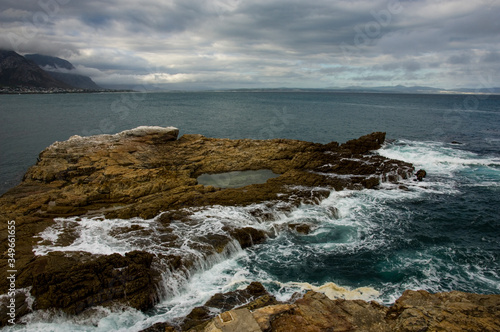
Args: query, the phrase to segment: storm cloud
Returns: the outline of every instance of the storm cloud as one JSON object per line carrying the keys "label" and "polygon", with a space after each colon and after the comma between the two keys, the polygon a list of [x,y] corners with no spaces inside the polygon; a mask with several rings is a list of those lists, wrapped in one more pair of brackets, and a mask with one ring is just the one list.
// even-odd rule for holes
{"label": "storm cloud", "polygon": [[0,7],[0,48],[12,49],[20,53],[39,53],[62,57],[73,63],[81,73],[89,75],[99,84],[149,84],[161,87],[231,88],[240,87],[288,87],[321,88],[355,85],[373,86],[382,85],[424,85],[445,88],[478,87],[485,82],[494,86],[500,86],[500,3],[493,0],[474,1],[456,0],[429,1],[425,0],[315,0],[306,2],[302,0],[204,0],[133,1],[127,0],[96,1],[56,0],[21,1],[2,0]]}

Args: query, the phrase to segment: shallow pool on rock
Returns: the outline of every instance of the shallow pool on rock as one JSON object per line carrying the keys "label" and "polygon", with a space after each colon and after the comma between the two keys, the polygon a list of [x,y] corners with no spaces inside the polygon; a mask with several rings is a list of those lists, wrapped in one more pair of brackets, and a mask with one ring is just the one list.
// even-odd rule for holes
{"label": "shallow pool on rock", "polygon": [[268,169],[262,169],[260,170],[236,171],[214,174],[203,174],[197,178],[198,183],[207,186],[212,186],[220,188],[237,188],[253,184],[259,184],[264,183],[271,178],[278,177],[279,175]]}

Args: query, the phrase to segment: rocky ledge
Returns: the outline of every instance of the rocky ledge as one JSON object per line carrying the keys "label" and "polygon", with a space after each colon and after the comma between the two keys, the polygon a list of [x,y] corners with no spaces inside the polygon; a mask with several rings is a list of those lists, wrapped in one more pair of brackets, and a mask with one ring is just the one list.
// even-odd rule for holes
{"label": "rocky ledge", "polygon": [[[175,326],[167,323],[158,323],[142,332],[184,331],[199,332],[215,332],[232,331],[245,332],[298,331],[355,331],[378,332],[401,331],[409,332],[432,331],[500,331],[500,295],[482,295],[457,292],[431,294],[425,291],[407,291],[389,308],[374,301],[331,299],[326,294],[310,291],[302,296],[298,296],[285,303],[281,303],[268,293],[260,283],[254,282],[245,289],[222,294],[216,294],[202,306],[196,308]],[[232,309],[227,311],[229,305]]]}
{"label": "rocky ledge", "polygon": [[[176,278],[176,282],[200,268],[211,257],[228,255],[234,247],[239,250],[264,241],[275,234],[246,225],[227,224],[216,232],[192,235],[189,230],[203,225],[205,219],[195,216],[196,212],[210,206],[245,206],[248,214],[262,222],[272,220],[274,210],[284,212],[302,203],[316,204],[333,190],[375,188],[383,181],[395,182],[413,175],[414,170],[411,164],[385,158],[370,152],[379,148],[384,143],[385,133],[376,132],[342,144],[335,143],[321,144],[288,139],[256,140],[245,139],[237,140],[209,138],[199,135],[185,135],[179,138],[177,128],[140,127],[117,134],[88,137],[74,136],[63,142],[56,142],[41,153],[36,164],[27,171],[21,184],[0,197],[1,264],[0,275],[0,295],[10,291],[7,271],[14,269],[8,265],[8,226],[15,224],[16,319],[35,309],[57,309],[69,314],[78,314],[94,306],[122,304],[142,310],[150,309],[161,297],[172,293],[170,278]],[[77,230],[82,220],[89,220],[99,225],[126,219],[135,221],[125,226],[114,227],[109,238],[128,239],[135,244],[121,254],[96,252],[85,250],[64,250],[81,236]],[[271,170],[278,175],[264,183],[226,189],[198,184],[198,175],[261,169]],[[290,317],[290,321],[309,319],[296,315],[300,307],[296,306],[272,317]],[[6,323],[6,296],[0,298],[2,325]],[[311,224],[289,225],[297,232],[309,232]],[[185,251],[188,242],[191,250]]]}

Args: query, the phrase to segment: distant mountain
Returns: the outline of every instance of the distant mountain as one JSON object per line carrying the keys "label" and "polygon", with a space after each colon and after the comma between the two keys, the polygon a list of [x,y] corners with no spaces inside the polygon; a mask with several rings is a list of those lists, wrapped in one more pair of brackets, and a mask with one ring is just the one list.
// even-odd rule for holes
{"label": "distant mountain", "polygon": [[36,63],[37,65],[41,67],[45,70],[50,70],[47,68],[51,68],[55,70],[61,68],[61,69],[74,70],[75,68],[71,63],[66,60],[60,58],[49,56],[37,54],[26,54],[24,57],[29,60]]}
{"label": "distant mountain", "polygon": [[39,67],[39,66],[13,51],[0,50],[0,86],[14,87],[15,86],[22,86],[42,88],[56,88],[71,89],[72,87],[66,83],[58,80],[50,75]]}
{"label": "distant mountain", "polygon": [[90,90],[103,90],[103,88],[97,85],[90,77],[82,75],[76,74],[56,72],[45,71],[50,75],[56,79],[72,86],[76,88]]}
{"label": "distant mountain", "polygon": [[394,86],[388,86],[368,87],[352,86],[344,88],[337,90],[341,90],[357,92],[369,92],[392,93],[408,93],[415,94],[424,93],[422,94],[429,93],[440,93],[446,90],[443,89],[423,86],[413,86],[409,87],[401,85]]}
{"label": "distant mountain", "polygon": [[456,90],[457,92],[470,93],[475,93],[496,94],[500,94],[500,87],[493,87],[491,88],[487,88],[469,89],[460,89]]}
{"label": "distant mountain", "polygon": [[56,57],[37,54],[28,54],[24,57],[34,62],[54,78],[76,88],[91,90],[103,90],[103,88],[97,85],[90,77],[70,72],[77,69],[69,61]]}

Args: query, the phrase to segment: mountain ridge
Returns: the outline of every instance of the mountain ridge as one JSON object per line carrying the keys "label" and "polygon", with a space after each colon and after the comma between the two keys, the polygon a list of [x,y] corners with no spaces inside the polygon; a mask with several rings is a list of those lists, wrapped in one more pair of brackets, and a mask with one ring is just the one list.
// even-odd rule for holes
{"label": "mountain ridge", "polygon": [[76,69],[69,61],[55,57],[37,54],[30,54],[23,56],[11,50],[0,50],[0,86],[11,88],[17,88],[21,87],[31,89],[57,89],[70,90],[79,89],[96,91],[104,89],[96,84],[90,77],[75,73]]}
{"label": "mountain ridge", "polygon": [[76,70],[73,64],[66,60],[61,58],[38,54],[26,54],[25,58],[32,61],[54,78],[76,88],[92,90],[102,90],[103,88],[97,85],[90,77],[83,75],[71,72]]}
{"label": "mountain ridge", "polygon": [[56,79],[40,68],[39,66],[13,51],[5,50],[0,50],[0,86],[23,86],[50,89],[48,88],[56,88],[69,89],[73,87]]}

